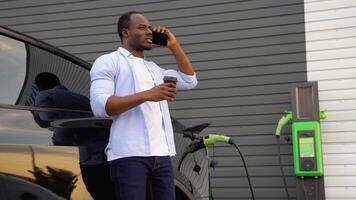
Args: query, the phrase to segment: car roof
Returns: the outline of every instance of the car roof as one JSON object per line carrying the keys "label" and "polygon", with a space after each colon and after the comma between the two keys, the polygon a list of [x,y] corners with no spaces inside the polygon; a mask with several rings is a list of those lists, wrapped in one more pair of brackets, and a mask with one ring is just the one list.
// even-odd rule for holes
{"label": "car roof", "polygon": [[72,62],[76,64],[89,70],[91,68],[91,64],[89,62],[85,61],[84,60],[58,48],[42,41],[27,35],[14,30],[3,26],[0,26],[0,34],[5,36],[10,37],[15,39],[32,45],[37,47],[54,54]]}

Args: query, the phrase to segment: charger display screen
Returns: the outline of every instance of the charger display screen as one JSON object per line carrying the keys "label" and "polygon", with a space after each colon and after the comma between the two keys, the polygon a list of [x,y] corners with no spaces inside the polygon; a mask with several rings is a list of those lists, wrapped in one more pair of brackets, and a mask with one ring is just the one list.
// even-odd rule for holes
{"label": "charger display screen", "polygon": [[315,157],[314,138],[312,137],[308,137],[304,138],[299,138],[300,156],[302,158],[311,157]]}

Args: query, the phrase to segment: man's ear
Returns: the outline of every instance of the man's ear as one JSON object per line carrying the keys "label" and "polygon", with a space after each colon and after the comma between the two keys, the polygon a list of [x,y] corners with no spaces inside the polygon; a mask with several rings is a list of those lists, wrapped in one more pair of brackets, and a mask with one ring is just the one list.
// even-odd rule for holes
{"label": "man's ear", "polygon": [[129,32],[128,28],[123,28],[122,30],[122,34],[123,38],[128,38],[129,34]]}

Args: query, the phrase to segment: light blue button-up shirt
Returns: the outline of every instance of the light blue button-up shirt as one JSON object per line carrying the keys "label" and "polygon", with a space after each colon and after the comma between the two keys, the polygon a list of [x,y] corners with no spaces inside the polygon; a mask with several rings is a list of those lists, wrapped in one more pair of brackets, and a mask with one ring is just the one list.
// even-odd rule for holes
{"label": "light blue button-up shirt", "polygon": [[[132,65],[133,55],[125,49],[120,47],[117,51],[101,56],[95,61],[90,72],[91,79],[90,98],[91,107],[95,116],[100,117],[109,117],[105,110],[105,106],[107,101],[110,96],[125,96],[135,94],[138,90],[138,78]],[[145,109],[140,105],[118,115],[112,116],[113,122],[110,131],[110,137],[106,152],[109,150],[119,157],[138,156],[150,156],[149,137],[147,127],[150,122],[150,115],[154,114]],[[153,62],[145,60],[144,62],[149,70],[156,85],[163,83],[163,77],[166,75],[178,77],[177,90],[192,89],[197,85],[196,75],[188,75],[176,70],[166,70],[161,68]],[[163,118],[163,125],[170,154],[172,156],[176,154],[174,142],[173,131],[167,101],[160,101],[160,106]]]}

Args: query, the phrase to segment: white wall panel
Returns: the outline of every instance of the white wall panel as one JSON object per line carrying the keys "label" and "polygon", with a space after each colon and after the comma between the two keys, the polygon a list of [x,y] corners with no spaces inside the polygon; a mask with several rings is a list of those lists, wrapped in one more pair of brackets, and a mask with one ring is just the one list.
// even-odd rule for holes
{"label": "white wall panel", "polygon": [[324,169],[325,173],[327,173],[332,176],[332,175],[337,176],[348,176],[350,175],[355,176],[356,174],[356,165],[351,165],[345,170],[346,169],[342,166],[326,166]]}
{"label": "white wall panel", "polygon": [[324,158],[326,199],[330,200],[351,199],[356,199],[356,1],[352,0],[335,0],[325,1],[305,0],[305,20],[308,81],[319,81],[319,89],[320,109],[328,109],[328,118],[323,122],[321,122]]}
{"label": "white wall panel", "polygon": [[[352,68],[356,67],[356,58],[350,57],[352,58],[341,58],[330,60],[317,60],[311,61],[313,60],[308,60],[308,72],[310,72],[318,70],[338,69],[343,68],[348,68],[352,67]],[[355,30],[356,32],[356,27]]]}

